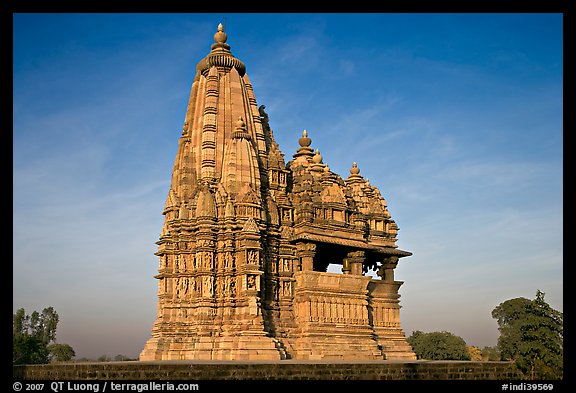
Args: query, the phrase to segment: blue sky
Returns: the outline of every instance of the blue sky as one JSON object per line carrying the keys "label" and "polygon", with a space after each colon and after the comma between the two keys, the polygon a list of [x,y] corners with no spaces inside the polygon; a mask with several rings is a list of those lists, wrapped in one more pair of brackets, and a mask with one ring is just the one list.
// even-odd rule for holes
{"label": "blue sky", "polygon": [[401,280],[402,325],[408,336],[413,331],[450,331],[475,346],[495,345],[499,334],[491,312],[500,302],[517,297],[533,298],[539,288],[551,306],[563,312],[563,14],[513,13],[417,14],[84,14],[14,14],[13,123],[13,310],[23,307],[28,313],[52,305],[61,316],[56,341],[72,345],[78,358],[120,354],[137,357],[148,337],[156,314],[156,245],[163,221],[162,211],[197,62],[209,52],[218,23],[224,23],[232,53],[245,63],[259,105],[265,104],[275,136],[288,162],[294,153],[305,128],[331,170],[346,178],[353,161],[357,162],[363,176],[380,189],[399,228],[398,246],[415,254],[400,260],[395,279]]}

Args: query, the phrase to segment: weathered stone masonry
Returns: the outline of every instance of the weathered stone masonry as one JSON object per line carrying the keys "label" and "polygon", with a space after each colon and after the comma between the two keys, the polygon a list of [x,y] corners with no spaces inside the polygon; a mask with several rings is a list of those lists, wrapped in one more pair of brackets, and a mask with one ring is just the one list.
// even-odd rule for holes
{"label": "weathered stone masonry", "polygon": [[[231,53],[226,34],[220,24],[210,52],[197,66],[164,210],[165,220],[158,243],[158,310],[152,333],[140,356],[140,360],[214,360],[349,359],[353,360],[416,359],[400,325],[399,288],[403,283],[394,279],[394,270],[400,258],[412,255],[396,247],[398,229],[379,190],[364,179],[354,162],[346,179],[331,171],[305,130],[299,140],[299,148],[287,164],[274,138],[264,106],[259,107],[244,64]],[[342,264],[342,274],[326,272],[329,263]],[[364,275],[370,268],[377,270],[380,280]]]}
{"label": "weathered stone masonry", "polygon": [[[296,363],[292,361],[285,361],[272,363],[250,362],[245,363],[237,362],[212,363],[168,362],[118,362],[70,363],[39,365],[13,365],[13,380],[54,380],[58,381],[73,380],[142,380],[174,381],[179,380],[195,381],[218,380],[225,381],[248,380],[347,380],[472,380],[521,380],[521,375],[509,362],[416,361],[356,363]],[[488,386],[494,390],[501,386]],[[199,389],[205,389],[205,385],[201,384]],[[461,390],[463,386],[456,385]],[[448,391],[443,387],[441,391]]]}

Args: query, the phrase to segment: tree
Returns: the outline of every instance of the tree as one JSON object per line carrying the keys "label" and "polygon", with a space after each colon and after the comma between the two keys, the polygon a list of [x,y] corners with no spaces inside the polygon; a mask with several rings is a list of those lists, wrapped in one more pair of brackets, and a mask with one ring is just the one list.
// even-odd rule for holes
{"label": "tree", "polygon": [[57,328],[59,317],[53,307],[48,307],[43,309],[42,314],[35,311],[27,316],[23,308],[18,309],[13,316],[13,364],[39,364],[48,363],[53,355],[48,347],[51,342],[55,341]]}
{"label": "tree", "polygon": [[47,346],[47,348],[50,354],[51,360],[62,362],[69,361],[76,355],[73,349],[70,345],[66,344],[60,344],[54,343]]}
{"label": "tree", "polygon": [[106,355],[102,355],[96,360],[99,362],[107,362],[111,361],[111,358]]}
{"label": "tree", "polygon": [[114,361],[127,361],[132,360],[129,357],[121,354],[119,354],[114,357]]}
{"label": "tree", "polygon": [[482,361],[483,359],[481,349],[475,346],[467,346],[467,350],[471,361]]}
{"label": "tree", "polygon": [[498,340],[498,348],[503,359],[514,361],[519,370],[532,379],[557,379],[562,377],[563,369],[563,314],[549,306],[545,301],[543,292],[537,290],[535,299],[518,298],[507,300],[496,307],[492,312],[492,317],[498,321],[500,336]]}
{"label": "tree", "polygon": [[415,331],[407,339],[419,359],[438,360],[470,360],[470,356],[465,341],[461,338],[447,331],[425,333],[421,331]]}
{"label": "tree", "polygon": [[24,334],[20,334],[13,337],[13,364],[43,364],[49,362],[49,353],[45,344],[41,342],[38,338]]}
{"label": "tree", "polygon": [[499,351],[497,347],[495,347],[485,346],[481,351],[483,361],[499,361],[501,360],[501,356]]}
{"label": "tree", "polygon": [[505,301],[495,308],[492,312],[492,318],[496,319],[499,327],[500,335],[497,346],[503,360],[516,360],[518,353],[518,348],[522,340],[522,336],[521,331],[518,327],[518,321],[524,320],[525,315],[531,300],[522,297]]}

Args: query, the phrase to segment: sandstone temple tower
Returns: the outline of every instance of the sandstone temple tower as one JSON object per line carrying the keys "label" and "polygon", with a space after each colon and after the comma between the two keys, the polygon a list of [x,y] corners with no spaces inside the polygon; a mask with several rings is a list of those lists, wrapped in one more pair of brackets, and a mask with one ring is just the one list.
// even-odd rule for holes
{"label": "sandstone temple tower", "polygon": [[[263,105],[259,107],[244,64],[231,53],[226,34],[220,24],[209,54],[197,64],[164,211],[165,219],[158,243],[158,310],[151,336],[140,355],[140,360],[279,360],[283,359],[338,360],[416,359],[400,325],[398,290],[403,282],[394,280],[394,270],[400,258],[413,255],[396,247],[397,227],[379,190],[364,179],[354,162],[346,179],[331,171],[305,131],[299,137],[299,147],[287,163],[275,140]],[[327,273],[328,264],[341,264],[343,273]],[[377,270],[378,280],[364,274],[371,269]]]}

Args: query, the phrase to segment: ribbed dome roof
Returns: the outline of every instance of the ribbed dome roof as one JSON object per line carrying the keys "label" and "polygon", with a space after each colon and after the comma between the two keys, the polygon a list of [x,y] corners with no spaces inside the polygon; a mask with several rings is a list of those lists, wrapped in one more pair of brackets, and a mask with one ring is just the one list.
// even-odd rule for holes
{"label": "ribbed dome roof", "polygon": [[212,44],[211,51],[207,56],[198,63],[196,69],[203,74],[213,66],[214,66],[228,70],[235,67],[241,77],[245,74],[246,68],[243,62],[233,56],[230,50],[230,45],[226,44],[227,35],[224,31],[221,22],[218,26],[218,30],[214,36],[215,43]]}

